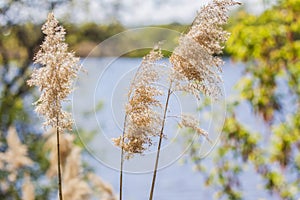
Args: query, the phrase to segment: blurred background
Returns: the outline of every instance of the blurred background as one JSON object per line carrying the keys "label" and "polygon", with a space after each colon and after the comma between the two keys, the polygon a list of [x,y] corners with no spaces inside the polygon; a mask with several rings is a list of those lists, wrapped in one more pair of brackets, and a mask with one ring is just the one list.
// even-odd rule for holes
{"label": "blurred background", "polygon": [[[226,93],[227,114],[219,143],[207,159],[201,159],[197,153],[200,146],[196,141],[179,162],[159,172],[155,198],[159,200],[176,199],[196,200],[201,199],[277,199],[300,200],[300,0],[244,0],[242,6],[231,9],[229,23],[225,28],[232,34],[224,50],[224,58],[226,62],[223,75]],[[49,152],[43,148],[46,141],[42,127],[42,120],[36,116],[32,103],[37,99],[39,92],[27,86],[26,82],[34,67],[32,63],[33,58],[43,40],[43,36],[40,29],[50,11],[54,13],[67,32],[66,39],[70,49],[83,59],[95,65],[100,65],[101,59],[97,53],[89,55],[92,49],[107,38],[130,28],[151,26],[167,28],[183,33],[187,30],[200,7],[209,1],[189,0],[152,0],[146,1],[128,0],[0,0],[0,153],[0,199],[25,199],[23,186],[29,174],[34,187],[34,199],[55,199],[56,189],[55,181],[46,181],[45,175],[50,166]],[[72,143],[82,149],[82,175],[86,172],[94,172],[112,186],[113,190],[118,192],[118,172],[103,166],[88,153],[77,136]],[[13,172],[7,167],[13,165],[3,158],[9,150],[13,148],[8,139],[9,127],[15,127],[20,142],[27,146],[27,155],[32,162],[27,164],[15,164],[15,179],[8,176]],[[127,174],[124,191],[124,200],[147,199],[150,181],[151,174],[138,175],[134,174]],[[118,61],[120,66],[128,65],[137,66],[142,58],[149,50],[140,50],[128,53]],[[84,141],[93,141],[98,130],[87,130],[83,127],[77,127],[81,135],[85,135]],[[100,102],[97,108],[101,111],[105,105]],[[198,108],[199,112],[209,105],[205,104]],[[191,136],[186,132],[185,136],[187,143]],[[146,33],[142,37],[154,37]],[[97,199],[110,199],[102,196]]]}

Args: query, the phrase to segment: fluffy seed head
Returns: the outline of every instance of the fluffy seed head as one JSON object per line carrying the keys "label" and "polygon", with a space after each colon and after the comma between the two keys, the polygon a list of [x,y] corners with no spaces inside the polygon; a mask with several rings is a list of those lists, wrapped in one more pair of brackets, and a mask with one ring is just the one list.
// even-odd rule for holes
{"label": "fluffy seed head", "polygon": [[11,127],[10,127],[8,131],[8,134],[6,138],[8,147],[6,151],[7,152],[0,152],[0,169],[9,172],[8,176],[8,180],[12,182],[16,181],[17,176],[18,172],[19,169],[26,166],[30,166],[34,163],[33,162],[28,156],[28,149],[26,145],[21,143],[15,128]]}
{"label": "fluffy seed head", "polygon": [[35,189],[34,185],[31,180],[29,174],[25,174],[24,177],[24,181],[22,187],[22,199],[25,200],[34,200],[35,198]]}
{"label": "fluffy seed head", "polygon": [[113,190],[112,186],[101,179],[100,177],[93,173],[89,173],[87,176],[89,180],[90,181],[92,186],[97,193],[98,194],[100,194],[100,199],[105,200],[116,200],[118,199]]}
{"label": "fluffy seed head", "polygon": [[67,129],[71,129],[72,125],[72,121],[70,113],[62,110],[62,101],[64,101],[72,91],[72,84],[77,75],[79,68],[80,70],[79,60],[72,52],[68,52],[68,45],[64,42],[65,38],[65,29],[59,25],[57,20],[54,17],[53,13],[50,13],[45,24],[43,25],[42,30],[46,37],[34,59],[35,63],[42,65],[39,69],[35,69],[31,75],[31,79],[27,82],[29,86],[38,86],[42,93],[39,99],[35,103],[36,107],[35,111],[39,114],[45,117],[44,127],[57,127],[62,130]]}
{"label": "fluffy seed head", "polygon": [[148,55],[144,57],[142,62],[131,84],[128,95],[128,102],[126,106],[126,116],[124,137],[115,138],[113,140],[117,146],[122,147],[127,154],[126,157],[129,158],[136,153],[143,153],[148,147],[152,145],[151,137],[159,135],[159,127],[161,120],[160,114],[154,109],[161,106],[160,102],[157,100],[157,96],[163,95],[161,91],[154,85],[159,78],[159,71],[158,66],[156,62],[162,58],[161,49],[153,49]]}
{"label": "fluffy seed head", "polygon": [[82,172],[81,153],[81,149],[78,147],[74,146],[71,151],[66,160],[66,162],[64,166],[64,172],[62,181],[64,188],[64,197],[67,199],[77,200],[88,199],[92,193],[92,191],[87,183],[84,179]]}
{"label": "fluffy seed head", "polygon": [[239,3],[229,0],[213,0],[213,2],[203,7],[202,8],[195,19],[193,24],[187,34],[182,36],[179,41],[179,46],[174,51],[170,58],[170,62],[173,64],[174,68],[171,78],[174,82],[174,90],[182,90],[194,94],[199,98],[199,94],[200,92],[206,95],[217,99],[222,93],[220,88],[220,84],[222,81],[220,74],[221,74],[221,67],[223,63],[222,59],[218,55],[222,53],[224,42],[228,39],[229,35],[228,31],[223,30],[222,25],[226,24],[228,17],[227,15],[228,7]]}
{"label": "fluffy seed head", "polygon": [[200,128],[199,127],[200,122],[193,116],[188,114],[182,114],[181,119],[181,123],[180,121],[179,125],[182,129],[183,127],[191,129],[194,131],[198,134],[205,137],[208,141],[210,141],[208,137],[208,132]]}

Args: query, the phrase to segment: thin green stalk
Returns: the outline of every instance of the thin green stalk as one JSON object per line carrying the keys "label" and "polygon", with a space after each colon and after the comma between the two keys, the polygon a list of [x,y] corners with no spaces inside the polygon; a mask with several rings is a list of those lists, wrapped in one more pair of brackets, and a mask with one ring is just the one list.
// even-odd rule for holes
{"label": "thin green stalk", "polygon": [[56,131],[57,137],[57,151],[58,163],[57,168],[58,166],[58,180],[59,192],[59,196],[60,200],[63,200],[62,189],[62,180],[60,162],[61,161],[60,154],[60,146],[59,131],[59,117],[57,117]]}
{"label": "thin green stalk", "polygon": [[149,200],[152,200],[153,198],[155,184],[157,173],[158,164],[159,160],[161,146],[163,135],[165,124],[167,112],[169,101],[171,93],[171,87],[172,83],[170,83],[170,88],[169,86],[166,102],[164,112],[162,124],[162,128],[161,128],[159,140],[157,152],[156,157],[154,172],[153,174],[151,188]]}

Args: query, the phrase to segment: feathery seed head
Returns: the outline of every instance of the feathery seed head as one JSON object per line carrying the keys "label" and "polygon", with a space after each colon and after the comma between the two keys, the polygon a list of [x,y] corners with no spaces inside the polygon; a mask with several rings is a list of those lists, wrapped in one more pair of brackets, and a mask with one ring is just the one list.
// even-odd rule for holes
{"label": "feathery seed head", "polygon": [[72,121],[70,113],[62,110],[62,103],[72,91],[72,84],[77,75],[79,68],[80,70],[79,58],[75,57],[73,51],[72,53],[68,52],[68,45],[64,43],[65,37],[65,31],[63,27],[59,25],[57,20],[54,17],[53,13],[50,13],[45,24],[43,25],[42,30],[45,35],[46,35],[40,49],[34,59],[35,63],[41,64],[40,68],[34,70],[31,76],[31,79],[27,82],[29,86],[38,86],[42,93],[39,99],[35,103],[36,107],[35,111],[39,114],[45,117],[45,121],[44,126],[58,127],[60,130],[71,129],[72,125]]}
{"label": "feathery seed head", "polygon": [[24,181],[22,185],[22,200],[34,200],[35,198],[35,189],[34,185],[31,180],[29,174],[25,174],[24,177]]}
{"label": "feathery seed head", "polygon": [[101,194],[98,196],[102,197],[99,199],[106,200],[117,200],[117,196],[114,193],[112,186],[105,182],[99,177],[96,174],[92,173],[88,173],[87,177],[91,183],[92,186],[96,191],[97,192]]}
{"label": "feathery seed head", "polygon": [[8,131],[8,134],[6,139],[7,141],[8,149],[4,152],[0,152],[0,168],[5,171],[8,171],[9,173],[8,177],[9,181],[13,182],[16,181],[17,175],[19,169],[25,166],[29,166],[33,164],[33,161],[27,156],[28,149],[26,145],[22,144],[14,127],[10,127]]}
{"label": "feathery seed head", "polygon": [[200,128],[199,127],[200,122],[193,116],[191,115],[186,114],[182,114],[181,118],[181,122],[179,124],[180,128],[181,127],[189,128],[193,130],[198,134],[203,136],[209,141],[210,141],[208,137],[208,132]]}
{"label": "feathery seed head", "polygon": [[179,46],[174,51],[170,58],[170,62],[173,64],[174,68],[171,78],[174,82],[174,90],[183,90],[193,94],[201,92],[216,99],[222,94],[220,87],[222,80],[220,75],[223,62],[221,58],[217,56],[222,53],[224,43],[228,38],[230,34],[221,27],[227,23],[228,15],[227,16],[228,7],[239,3],[229,0],[214,0],[213,2],[203,7],[199,12],[192,26],[187,34],[182,36],[179,41]]}
{"label": "feathery seed head", "polygon": [[157,97],[163,94],[154,84],[160,79],[158,66],[156,62],[162,58],[161,49],[153,49],[148,55],[144,57],[142,62],[131,84],[128,95],[128,102],[126,106],[126,122],[125,131],[124,137],[121,137],[113,139],[116,146],[122,147],[126,153],[126,158],[130,158],[133,154],[138,153],[142,154],[148,147],[152,145],[151,137],[159,135],[159,131],[158,128],[160,124],[161,120],[160,114],[154,110],[157,107],[161,107],[160,103],[157,99]]}
{"label": "feathery seed head", "polygon": [[91,196],[92,192],[89,186],[81,173],[82,169],[81,154],[81,150],[79,147],[73,146],[71,151],[66,160],[66,162],[64,166],[64,171],[63,178],[62,182],[64,186],[64,197],[67,199],[78,200],[87,199]]}

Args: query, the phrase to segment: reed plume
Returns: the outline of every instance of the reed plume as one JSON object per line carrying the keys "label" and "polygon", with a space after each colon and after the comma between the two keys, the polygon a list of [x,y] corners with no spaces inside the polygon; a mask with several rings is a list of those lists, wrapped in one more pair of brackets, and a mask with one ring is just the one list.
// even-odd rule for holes
{"label": "reed plume", "polygon": [[98,194],[100,194],[99,196],[101,200],[117,200],[117,198],[113,190],[112,186],[107,183],[104,181],[99,177],[95,174],[93,173],[89,173],[87,176],[89,181],[91,182],[92,187],[96,190]]}
{"label": "reed plume", "polygon": [[0,169],[8,172],[9,173],[7,178],[9,182],[15,182],[17,178],[18,172],[19,169],[26,166],[30,166],[34,163],[33,162],[29,157],[27,151],[28,153],[28,149],[26,145],[21,143],[15,128],[14,127],[10,127],[6,138],[7,144],[8,146],[6,151],[4,152],[0,152]]}
{"label": "reed plume", "polygon": [[159,78],[159,70],[158,66],[156,62],[163,57],[162,56],[160,49],[153,49],[148,55],[144,57],[142,62],[131,84],[128,94],[128,102],[125,109],[125,113],[126,117],[123,136],[118,137],[120,138],[113,139],[116,145],[122,148],[126,154],[127,159],[131,158],[135,154],[142,154],[146,150],[152,145],[152,137],[158,135],[161,118],[159,113],[155,111],[155,108],[161,107],[161,103],[156,98],[164,93],[160,90],[154,85]]}
{"label": "reed plume", "polygon": [[64,42],[66,33],[64,28],[58,24],[58,22],[55,18],[53,13],[50,13],[45,24],[42,27],[42,31],[46,36],[42,44],[40,49],[34,58],[35,63],[40,64],[41,68],[34,69],[30,79],[27,82],[29,86],[37,86],[42,93],[39,99],[33,104],[36,106],[35,111],[45,118],[44,127],[54,127],[59,129],[59,131],[72,130],[73,121],[70,114],[62,109],[62,102],[65,101],[68,96],[72,91],[72,85],[74,80],[77,76],[78,70],[80,69],[79,58],[75,57],[74,52],[68,52],[68,45]]}
{"label": "reed plume", "polygon": [[31,180],[29,174],[25,174],[24,177],[24,179],[22,187],[22,200],[34,200],[35,198],[35,189],[34,185]]}
{"label": "reed plume", "polygon": [[[170,57],[170,61],[173,67],[170,77],[173,84],[170,89],[173,91],[183,91],[193,95],[198,99],[200,99],[201,94],[210,97],[215,100],[219,99],[223,94],[221,88],[222,79],[221,75],[224,62],[221,57],[225,43],[231,34],[222,28],[228,22],[228,15],[227,13],[230,6],[238,5],[241,3],[230,0],[213,0],[212,2],[202,7],[195,18],[188,32],[180,37],[179,44],[175,49]],[[194,117],[188,114],[181,114],[181,122],[179,122],[179,126],[188,128],[205,137],[209,141],[208,133],[199,127],[200,122]]]}
{"label": "reed plume", "polygon": [[61,26],[55,18],[53,13],[50,13],[45,24],[42,27],[42,32],[46,35],[40,49],[34,58],[35,63],[40,64],[41,68],[34,69],[30,80],[27,82],[29,86],[38,86],[42,93],[39,99],[33,104],[36,106],[35,110],[37,113],[45,118],[44,128],[53,127],[56,129],[57,144],[58,174],[59,196],[61,200],[63,199],[62,192],[62,179],[60,165],[60,144],[59,139],[61,134],[66,130],[71,130],[72,128],[73,121],[70,114],[62,109],[62,101],[63,103],[72,91],[73,80],[77,77],[78,70],[82,67],[78,64],[80,59],[76,57],[73,52],[68,52],[68,46],[65,42],[65,29]]}
{"label": "reed plume", "polygon": [[70,154],[67,156],[65,165],[64,166],[64,172],[62,182],[64,186],[64,195],[66,199],[78,200],[87,199],[91,196],[92,192],[92,191],[89,186],[86,182],[82,173],[81,150],[79,147],[74,146],[71,150]]}
{"label": "reed plume", "polygon": [[178,127],[184,127],[189,128],[193,130],[198,134],[205,137],[209,142],[208,132],[203,129],[199,127],[200,122],[193,116],[188,114],[182,114],[181,117],[181,121],[178,125],[180,126]]}
{"label": "reed plume", "polygon": [[221,75],[222,69],[221,67],[224,63],[222,59],[219,55],[222,54],[223,46],[230,35],[222,26],[226,24],[228,19],[227,11],[229,6],[241,4],[232,0],[213,0],[213,2],[201,8],[192,25],[188,33],[180,37],[179,44],[175,49],[170,58],[170,62],[172,63],[174,69],[171,78],[174,81],[173,90],[185,91],[194,95],[198,98],[201,93],[216,99],[223,95],[220,86],[222,80]]}

